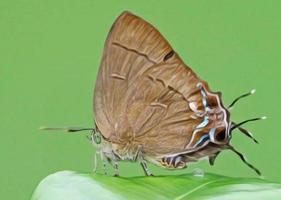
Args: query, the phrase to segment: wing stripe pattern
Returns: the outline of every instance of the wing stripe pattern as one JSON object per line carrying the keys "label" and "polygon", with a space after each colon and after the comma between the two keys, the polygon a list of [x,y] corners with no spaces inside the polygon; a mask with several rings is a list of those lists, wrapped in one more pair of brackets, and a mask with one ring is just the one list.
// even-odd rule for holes
{"label": "wing stripe pattern", "polygon": [[140,55],[141,56],[145,57],[147,60],[153,64],[156,64],[156,62],[152,60],[145,54],[138,51],[134,49],[129,48],[123,45],[116,42],[113,42],[112,44],[124,49],[128,51],[131,51],[135,53]]}

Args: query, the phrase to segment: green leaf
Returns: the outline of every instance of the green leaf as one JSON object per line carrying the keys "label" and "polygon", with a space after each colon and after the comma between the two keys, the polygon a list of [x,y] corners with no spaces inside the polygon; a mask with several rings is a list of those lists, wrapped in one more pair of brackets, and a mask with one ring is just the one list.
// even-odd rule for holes
{"label": "green leaf", "polygon": [[95,174],[80,174],[69,171],[62,171],[48,176],[40,182],[33,195],[32,200],[119,200],[124,200],[128,199],[139,200],[182,200],[186,199],[191,200],[235,200],[248,199],[246,200],[268,199],[272,200],[281,199],[281,184],[273,183],[257,178],[233,178],[210,174],[206,174],[203,176],[196,176],[192,174],[177,175],[171,176],[141,177],[132,177],[128,178],[120,177],[113,177]]}

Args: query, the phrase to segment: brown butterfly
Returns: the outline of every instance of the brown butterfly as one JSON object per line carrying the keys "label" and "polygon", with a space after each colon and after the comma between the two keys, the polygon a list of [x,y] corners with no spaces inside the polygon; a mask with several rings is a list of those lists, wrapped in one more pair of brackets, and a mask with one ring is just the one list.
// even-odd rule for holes
{"label": "brown butterfly", "polygon": [[[207,83],[201,79],[185,64],[158,30],[144,20],[128,12],[123,12],[114,23],[107,38],[94,92],[94,111],[96,127],[93,131],[92,139],[99,147],[97,152],[101,154],[102,158],[112,163],[118,176],[118,160],[139,161],[146,175],[152,175],[147,167],[146,161],[168,169],[178,169],[185,168],[190,162],[195,162],[207,156],[212,166],[218,154],[223,150],[229,149],[239,155],[243,162],[260,174],[259,170],[247,162],[243,155],[230,145],[233,130],[237,128],[243,133],[257,142],[249,131],[241,127],[244,123],[265,118],[250,119],[237,124],[231,121],[229,111],[238,100],[253,93],[252,91],[239,97],[228,107],[224,106],[221,99],[221,93],[211,91]],[[72,128],[67,131],[93,130],[88,129]]]}

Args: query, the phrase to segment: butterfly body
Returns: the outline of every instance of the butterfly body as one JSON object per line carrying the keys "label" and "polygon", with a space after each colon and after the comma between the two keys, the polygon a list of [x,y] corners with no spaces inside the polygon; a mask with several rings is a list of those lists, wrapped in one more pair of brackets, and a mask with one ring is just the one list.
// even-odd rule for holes
{"label": "butterfly body", "polygon": [[206,82],[198,77],[181,59],[166,40],[152,25],[140,18],[128,12],[124,12],[118,18],[113,25],[106,40],[101,64],[97,78],[94,94],[94,111],[96,127],[102,138],[102,142],[100,146],[103,156],[112,161],[124,160],[141,162],[145,170],[146,166],[144,162],[148,161],[165,168],[172,169],[185,168],[188,163],[197,161],[205,157],[209,157],[211,163],[220,151],[229,148],[231,125],[229,111],[223,106],[220,93],[212,92]]}

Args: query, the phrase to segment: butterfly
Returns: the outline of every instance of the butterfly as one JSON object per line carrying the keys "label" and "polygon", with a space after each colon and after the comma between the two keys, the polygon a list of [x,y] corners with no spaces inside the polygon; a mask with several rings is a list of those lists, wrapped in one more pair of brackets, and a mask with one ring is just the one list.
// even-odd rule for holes
{"label": "butterfly", "polygon": [[141,18],[125,10],[116,20],[111,28],[105,43],[104,51],[95,86],[93,103],[96,128],[68,128],[67,131],[74,132],[82,130],[92,130],[91,139],[98,147],[97,152],[102,158],[112,164],[115,169],[115,175],[119,175],[118,168],[118,162],[124,160],[140,163],[146,175],[152,175],[147,166],[147,162],[169,169],[182,169],[187,167],[189,163],[198,161],[203,158],[208,158],[212,166],[216,158],[222,150],[230,150],[236,153],[242,160],[246,164],[260,175],[260,171],[247,161],[243,155],[230,144],[233,130],[238,129],[257,143],[250,132],[241,126],[248,122],[263,119],[265,117],[249,119],[240,123],[235,123],[230,120],[230,110],[238,100],[254,93],[254,90],[236,98],[230,106],[226,107],[222,104],[221,92],[212,92],[206,81],[200,79],[194,71],[184,63],[168,42],[155,27]]}

